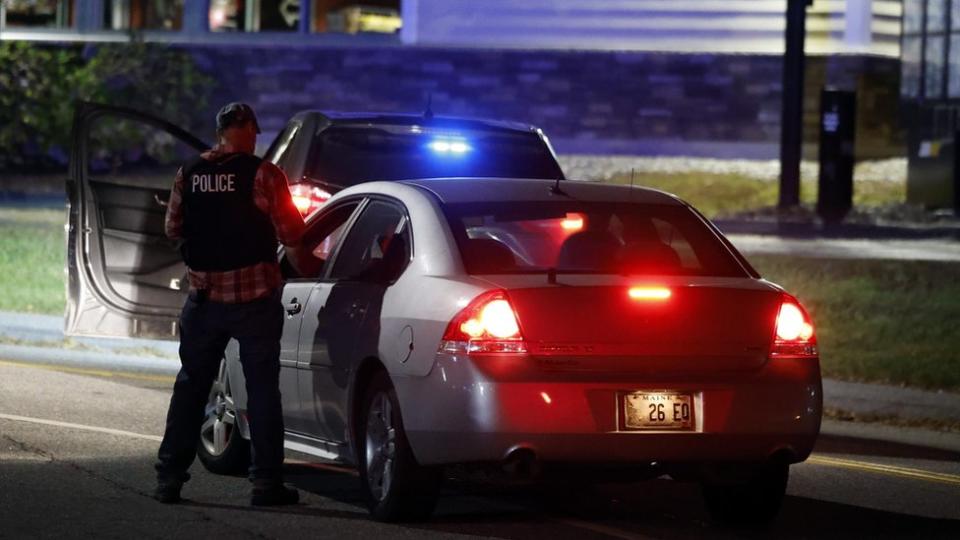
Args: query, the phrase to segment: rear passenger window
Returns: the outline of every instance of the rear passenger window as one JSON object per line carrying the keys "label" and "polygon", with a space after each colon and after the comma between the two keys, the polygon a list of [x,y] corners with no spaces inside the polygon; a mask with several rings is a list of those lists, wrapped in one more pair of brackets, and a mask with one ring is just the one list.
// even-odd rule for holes
{"label": "rear passenger window", "polygon": [[300,245],[295,248],[288,248],[282,266],[286,278],[321,278],[345,230],[351,216],[359,204],[357,201],[338,206],[312,224],[306,233]]}
{"label": "rear passenger window", "polygon": [[688,271],[695,271],[702,266],[686,237],[671,223],[661,219],[653,218],[651,220],[657,232],[661,243],[673,249],[679,257],[682,268]]}
{"label": "rear passenger window", "polygon": [[543,202],[524,201],[448,204],[444,209],[459,247],[466,270],[471,274],[510,274],[559,272],[565,273],[647,275],[744,276],[745,272],[726,246],[692,211],[679,205],[663,205],[626,202],[592,202],[571,200]]}
{"label": "rear passenger window", "polygon": [[402,273],[409,261],[410,249],[410,237],[404,212],[398,205],[384,201],[374,200],[365,208],[346,238],[339,252],[330,277],[336,279],[390,282],[396,280]]}

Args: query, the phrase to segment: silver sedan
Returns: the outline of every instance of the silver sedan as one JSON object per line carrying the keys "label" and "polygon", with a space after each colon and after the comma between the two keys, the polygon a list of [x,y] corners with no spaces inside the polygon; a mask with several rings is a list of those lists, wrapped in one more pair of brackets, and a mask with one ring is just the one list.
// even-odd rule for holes
{"label": "silver sedan", "polygon": [[[790,465],[808,457],[819,431],[821,408],[819,360],[813,322],[796,298],[763,279],[705,218],[674,196],[647,189],[556,180],[453,178],[360,184],[335,194],[310,220],[302,247],[277,253],[287,279],[282,295],[287,315],[282,338],[281,379],[287,447],[322,459],[357,465],[372,515],[383,520],[416,519],[430,515],[449,465],[503,469],[534,480],[560,472],[566,480],[595,481],[670,476],[701,482],[707,507],[717,519],[728,522],[767,521],[775,515],[783,498]],[[169,163],[183,161],[205,146],[198,139],[160,120],[127,110],[95,106],[78,111],[70,170],[67,238],[68,300],[65,325],[68,335],[132,336],[176,339],[178,315],[187,291],[179,251],[163,235],[163,200],[169,192]],[[246,396],[235,344],[231,344],[209,399],[198,455],[210,471],[231,472],[249,465]],[[437,159],[475,159],[466,143],[455,148],[449,142]],[[140,133],[151,153],[130,150],[119,133]]]}
{"label": "silver sedan", "polygon": [[[282,342],[281,379],[287,447],[323,459],[357,465],[372,515],[384,520],[424,518],[433,510],[444,465],[501,465],[518,474],[536,475],[555,469],[618,470],[652,478],[664,474],[702,482],[707,507],[720,521],[764,521],[774,516],[784,495],[789,465],[806,459],[819,432],[821,405],[819,362],[812,322],[799,302],[779,287],[762,279],[710,223],[677,198],[653,190],[564,181],[483,179],[446,179],[365,184],[340,192],[311,220],[303,247],[280,254],[287,281],[282,298],[288,312]],[[209,405],[200,457],[211,470],[226,471],[246,467],[243,380],[236,347],[230,347]]]}

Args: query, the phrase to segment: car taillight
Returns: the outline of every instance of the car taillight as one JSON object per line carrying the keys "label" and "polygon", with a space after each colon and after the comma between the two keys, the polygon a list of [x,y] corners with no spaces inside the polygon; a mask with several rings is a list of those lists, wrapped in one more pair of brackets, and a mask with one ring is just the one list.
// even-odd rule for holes
{"label": "car taillight", "polygon": [[812,358],[818,356],[817,343],[812,322],[809,316],[802,306],[793,297],[785,296],[779,308],[776,320],[774,340],[770,356],[777,357]]}
{"label": "car taillight", "polygon": [[636,286],[630,288],[628,291],[628,296],[632,299],[638,301],[651,301],[649,302],[665,301],[670,299],[672,295],[671,289],[660,286]]}
{"label": "car taillight", "polygon": [[572,233],[577,232],[582,230],[584,226],[584,215],[579,213],[567,213],[565,219],[561,219],[561,226],[563,230]]}
{"label": "car taillight", "polygon": [[328,192],[317,187],[306,184],[291,184],[290,189],[292,198],[295,205],[304,218],[322,207],[323,205],[332,195]]}
{"label": "car taillight", "polygon": [[492,353],[526,353],[527,349],[515,311],[504,291],[492,291],[480,295],[471,302],[452,319],[447,327],[439,347],[440,352],[465,354]]}

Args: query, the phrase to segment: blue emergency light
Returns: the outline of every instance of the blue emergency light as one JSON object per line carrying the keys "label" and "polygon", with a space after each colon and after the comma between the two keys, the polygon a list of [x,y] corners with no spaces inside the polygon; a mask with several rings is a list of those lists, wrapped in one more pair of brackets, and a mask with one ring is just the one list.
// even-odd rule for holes
{"label": "blue emergency light", "polygon": [[472,148],[465,142],[460,140],[456,140],[436,139],[428,144],[428,148],[434,152],[441,154],[463,154],[467,152]]}

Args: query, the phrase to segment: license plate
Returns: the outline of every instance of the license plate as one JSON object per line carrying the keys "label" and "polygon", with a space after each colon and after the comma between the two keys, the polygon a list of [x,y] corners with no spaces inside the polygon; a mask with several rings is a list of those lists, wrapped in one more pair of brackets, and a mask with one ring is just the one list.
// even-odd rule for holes
{"label": "license plate", "polygon": [[675,429],[680,430],[693,429],[694,416],[693,411],[693,398],[691,394],[664,392],[636,392],[623,395],[623,406],[626,429]]}

